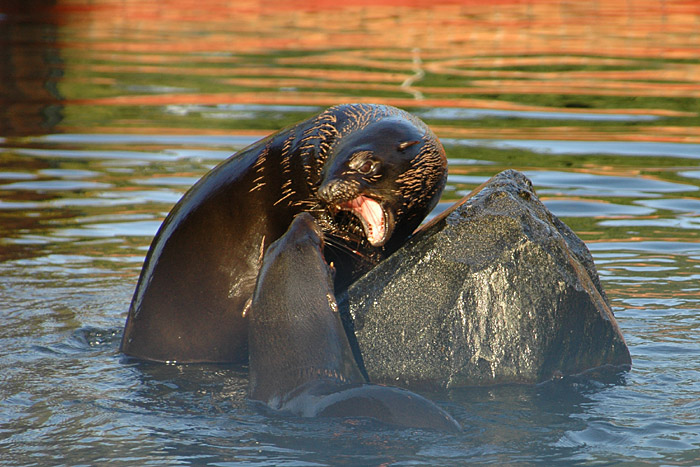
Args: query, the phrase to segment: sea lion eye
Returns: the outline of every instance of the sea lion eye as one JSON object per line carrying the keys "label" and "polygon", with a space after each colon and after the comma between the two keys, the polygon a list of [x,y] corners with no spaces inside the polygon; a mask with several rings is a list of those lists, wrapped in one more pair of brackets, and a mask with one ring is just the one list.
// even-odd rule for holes
{"label": "sea lion eye", "polygon": [[377,171],[380,165],[380,162],[375,160],[368,155],[371,153],[365,152],[357,153],[354,158],[350,161],[349,166],[351,169],[356,171],[363,175],[367,175]]}
{"label": "sea lion eye", "polygon": [[364,174],[368,174],[372,171],[374,167],[374,163],[372,161],[368,160],[367,160],[357,169],[360,173]]}

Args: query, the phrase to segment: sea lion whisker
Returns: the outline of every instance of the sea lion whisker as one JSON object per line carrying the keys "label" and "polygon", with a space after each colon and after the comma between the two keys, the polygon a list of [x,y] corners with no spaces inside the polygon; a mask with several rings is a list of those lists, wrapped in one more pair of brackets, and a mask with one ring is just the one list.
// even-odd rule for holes
{"label": "sea lion whisker", "polygon": [[352,257],[366,264],[375,264],[377,261],[359,246],[353,247],[340,241],[328,240],[326,243],[327,247],[331,250],[342,255]]}
{"label": "sea lion whisker", "polygon": [[290,191],[288,192],[274,203],[273,202],[273,206],[275,206],[277,205],[286,199],[287,199],[296,193],[294,191]]}
{"label": "sea lion whisker", "polygon": [[324,236],[324,240],[327,246],[338,251],[349,253],[350,255],[366,259],[369,257],[361,251],[352,247],[333,238],[332,237]]}

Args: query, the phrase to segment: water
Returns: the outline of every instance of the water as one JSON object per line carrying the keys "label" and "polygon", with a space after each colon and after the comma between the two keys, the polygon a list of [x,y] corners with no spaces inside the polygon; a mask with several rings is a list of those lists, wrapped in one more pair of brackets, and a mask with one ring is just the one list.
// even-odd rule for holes
{"label": "water", "polygon": [[[349,1],[342,7],[290,2],[58,0],[48,7],[0,5],[0,336],[0,459],[4,465],[224,465],[431,464],[496,463],[697,465],[700,460],[700,148],[700,9],[692,2],[637,0],[633,2],[500,2],[497,7],[471,2]],[[633,358],[632,371],[590,379],[574,378],[543,385],[456,389],[428,394],[465,426],[458,435],[390,429],[366,420],[302,420],[268,413],[246,400],[246,368],[210,365],[172,366],[128,362],[117,353],[126,312],[149,242],[166,213],[192,183],[226,156],[263,136],[338,102],[384,102],[405,108],[423,117],[444,141],[450,160],[450,178],[441,210],[502,169],[515,168],[530,176],[541,199],[588,243]]]}

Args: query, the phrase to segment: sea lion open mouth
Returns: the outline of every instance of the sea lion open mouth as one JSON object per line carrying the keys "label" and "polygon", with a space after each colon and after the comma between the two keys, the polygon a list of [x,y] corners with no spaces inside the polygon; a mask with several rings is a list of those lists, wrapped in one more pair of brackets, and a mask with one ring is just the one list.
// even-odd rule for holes
{"label": "sea lion open mouth", "polygon": [[383,246],[388,241],[390,229],[390,219],[386,211],[377,200],[361,195],[352,200],[338,205],[341,209],[346,210],[354,214],[361,222],[367,238],[371,245],[375,247]]}

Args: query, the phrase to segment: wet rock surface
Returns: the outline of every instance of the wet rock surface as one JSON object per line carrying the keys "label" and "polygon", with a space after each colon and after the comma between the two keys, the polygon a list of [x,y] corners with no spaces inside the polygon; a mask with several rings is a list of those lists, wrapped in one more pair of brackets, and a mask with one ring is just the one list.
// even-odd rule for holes
{"label": "wet rock surface", "polygon": [[356,354],[371,381],[410,386],[432,385],[451,387],[505,383],[535,383],[608,365],[624,367],[631,364],[630,354],[613,315],[590,254],[582,240],[539,201],[530,181],[521,173],[509,169],[495,176],[426,226],[398,251],[357,281],[339,299],[346,326],[354,329]]}

